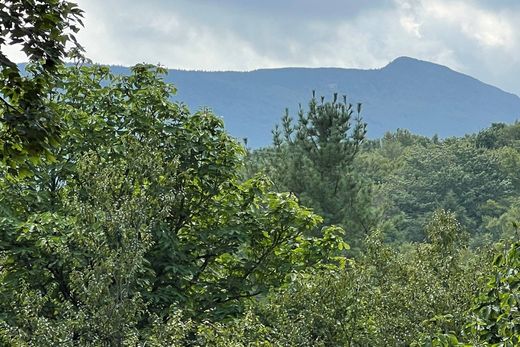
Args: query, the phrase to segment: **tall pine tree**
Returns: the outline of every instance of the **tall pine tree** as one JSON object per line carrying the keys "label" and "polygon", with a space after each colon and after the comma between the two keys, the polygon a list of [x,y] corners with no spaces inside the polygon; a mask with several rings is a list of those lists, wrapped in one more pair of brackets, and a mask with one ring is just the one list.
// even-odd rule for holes
{"label": "tall pine tree", "polygon": [[326,222],[332,224],[340,224],[346,228],[349,242],[354,244],[373,229],[375,219],[371,210],[371,194],[370,187],[354,169],[354,162],[366,135],[366,125],[361,118],[361,104],[354,105],[348,102],[345,95],[338,101],[338,93],[334,94],[332,101],[327,101],[322,96],[318,101],[314,91],[306,111],[300,105],[296,121],[291,117],[287,108],[281,126],[277,125],[273,131],[274,152],[269,161],[271,175],[278,189],[292,192],[305,205],[313,208],[315,212],[323,216]]}

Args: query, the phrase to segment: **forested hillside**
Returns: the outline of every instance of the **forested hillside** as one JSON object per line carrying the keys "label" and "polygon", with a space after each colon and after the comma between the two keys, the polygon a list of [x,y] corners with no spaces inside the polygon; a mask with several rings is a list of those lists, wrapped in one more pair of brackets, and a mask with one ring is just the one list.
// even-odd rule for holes
{"label": "forested hillside", "polygon": [[[184,104],[171,101],[176,87],[164,81],[165,67],[142,64],[134,66],[128,75],[113,74],[108,67],[89,63],[73,36],[83,12],[66,0],[1,3],[0,31],[11,34],[0,43],[21,44],[30,59],[25,75],[4,53],[0,56],[0,346],[518,346],[520,342],[520,170],[520,123],[496,123],[477,133],[445,139],[420,136],[403,129],[376,139],[366,139],[371,126],[363,119],[363,106],[335,94],[325,98],[315,95],[294,114],[288,112],[273,129],[271,146],[249,150],[225,132],[222,120],[206,109],[192,114]],[[23,22],[37,18],[36,26]],[[67,55],[74,64],[63,64]]]}

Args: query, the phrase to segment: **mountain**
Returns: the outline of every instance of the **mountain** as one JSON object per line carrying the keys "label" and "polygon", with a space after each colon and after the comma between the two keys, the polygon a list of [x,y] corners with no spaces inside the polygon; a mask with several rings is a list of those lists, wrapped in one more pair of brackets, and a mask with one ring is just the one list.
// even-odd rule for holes
{"label": "mountain", "polygon": [[[238,138],[247,138],[249,146],[254,148],[271,144],[271,131],[288,107],[291,115],[295,118],[300,102],[305,108],[313,90],[330,100],[334,92],[347,96],[351,103],[363,102],[362,117],[367,124],[368,136],[372,138],[381,136],[387,131],[404,128],[426,136],[437,134],[441,137],[458,136],[488,127],[492,122],[512,122],[520,117],[520,98],[483,82],[440,65],[407,57],[399,57],[381,69],[368,70],[333,68],[295,68],[263,69],[247,72],[213,72],[170,70],[166,80],[176,85],[178,92],[174,99],[186,103],[192,111],[207,106],[224,119],[225,126],[232,135]],[[115,73],[127,73],[126,68],[112,67]]]}

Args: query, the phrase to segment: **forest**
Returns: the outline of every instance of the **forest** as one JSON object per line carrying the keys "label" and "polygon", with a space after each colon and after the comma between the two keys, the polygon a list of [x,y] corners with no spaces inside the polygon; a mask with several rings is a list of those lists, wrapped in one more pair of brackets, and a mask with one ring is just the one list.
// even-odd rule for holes
{"label": "forest", "polygon": [[8,1],[0,3],[0,45],[20,45],[30,61],[23,70],[0,50],[0,346],[520,346],[520,123],[495,123],[477,133],[453,138],[424,137],[401,128],[378,139],[369,139],[370,125],[363,122],[363,105],[339,95],[321,96],[309,91],[309,100],[294,114],[287,113],[273,126],[273,145],[255,150],[227,134],[222,120],[208,108],[191,113],[185,104],[170,101],[176,87],[164,82],[165,67],[143,64],[133,66],[130,75],[114,75],[108,67],[89,62],[74,36],[82,24],[82,12],[75,4],[62,0]]}

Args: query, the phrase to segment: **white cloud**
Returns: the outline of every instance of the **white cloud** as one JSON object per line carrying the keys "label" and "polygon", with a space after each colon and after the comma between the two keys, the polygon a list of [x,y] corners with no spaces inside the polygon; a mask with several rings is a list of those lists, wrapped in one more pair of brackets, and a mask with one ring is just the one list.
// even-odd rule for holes
{"label": "white cloud", "polygon": [[11,60],[17,62],[23,62],[27,61],[27,57],[24,52],[23,54],[22,48],[23,47],[19,44],[15,45],[1,45],[0,48],[3,53]]}
{"label": "white cloud", "polygon": [[480,44],[484,46],[495,47],[508,47],[513,43],[514,33],[513,25],[500,13],[495,13],[481,9],[472,4],[461,2],[425,1],[424,7],[426,16],[430,16],[436,19],[455,26],[469,38],[475,40]]}
{"label": "white cloud", "polygon": [[[513,6],[511,1],[492,2],[488,0],[394,0],[399,12],[400,21],[402,26],[409,35],[414,35],[420,38],[421,43],[410,41],[418,57],[444,64],[510,91],[520,93],[520,84],[515,78],[520,72],[520,36],[520,2]],[[430,47],[428,51],[422,51],[427,55],[421,55],[421,48]]]}
{"label": "white cloud", "polygon": [[[302,66],[325,66],[371,68],[381,67],[398,56],[406,55],[443,64],[504,88],[520,93],[520,84],[514,77],[520,75],[520,6],[506,5],[495,6],[491,0],[377,0],[366,2],[351,0],[325,0],[319,3],[310,0],[264,1],[223,0],[218,2],[210,0],[149,0],[145,1],[125,0],[79,0],[79,6],[85,10],[85,27],[78,36],[80,42],[85,46],[88,56],[97,62],[112,64],[132,65],[139,62],[161,63],[171,68],[206,70],[248,70],[265,67]],[[10,56],[18,53],[11,49]]]}
{"label": "white cloud", "polygon": [[420,31],[421,25],[420,23],[416,21],[414,17],[410,16],[404,16],[400,18],[400,23],[401,25],[407,32],[412,34],[419,38],[423,37],[422,36]]}
{"label": "white cloud", "polygon": [[417,13],[418,7],[419,9],[421,5],[420,0],[395,0],[395,2],[399,9],[400,9],[399,20],[402,27],[406,32],[420,38],[422,37],[421,30],[422,23],[419,20]]}

